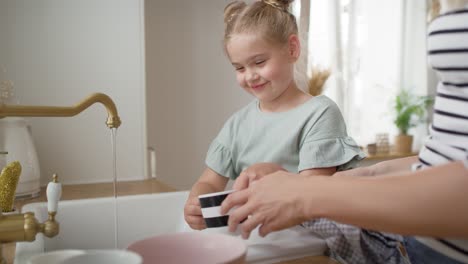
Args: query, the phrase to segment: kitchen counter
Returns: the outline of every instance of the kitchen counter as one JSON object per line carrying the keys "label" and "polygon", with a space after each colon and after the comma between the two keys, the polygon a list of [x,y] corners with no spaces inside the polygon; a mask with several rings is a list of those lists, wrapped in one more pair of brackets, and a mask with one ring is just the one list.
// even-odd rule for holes
{"label": "kitchen counter", "polygon": [[372,155],[368,155],[365,159],[370,160],[387,160],[392,159],[403,158],[407,157],[414,156],[418,155],[418,152],[406,153],[399,153],[389,152],[391,153],[386,153],[382,154],[380,153]]}
{"label": "kitchen counter", "polygon": [[[64,185],[63,188],[61,200],[67,200],[93,198],[106,197],[114,196],[113,187],[113,183],[97,183],[93,184]],[[142,194],[158,193],[175,191],[177,190],[155,179],[149,179],[145,180],[135,181],[118,182],[116,187],[118,196]],[[312,257],[307,257],[295,260],[280,262],[282,264],[335,264],[338,263],[329,258],[324,256],[314,256]],[[36,202],[42,202],[46,201],[45,191],[45,187],[43,187],[39,197],[15,201],[15,206],[19,211],[24,204]],[[3,254],[8,264],[13,263],[13,261],[15,250],[15,243],[3,244]]]}
{"label": "kitchen counter", "polygon": [[419,155],[418,154],[417,152],[409,153],[397,153],[391,152],[389,153],[369,155],[364,159],[359,162],[359,166],[362,167],[366,166],[370,166],[380,162],[389,160],[402,158]]}

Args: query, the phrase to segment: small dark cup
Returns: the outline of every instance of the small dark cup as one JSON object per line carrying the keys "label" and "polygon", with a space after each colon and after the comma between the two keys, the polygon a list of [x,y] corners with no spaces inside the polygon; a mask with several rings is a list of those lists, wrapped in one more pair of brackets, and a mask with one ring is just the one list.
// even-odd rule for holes
{"label": "small dark cup", "polygon": [[222,203],[227,196],[235,190],[229,190],[227,191],[212,193],[205,194],[198,196],[200,203],[203,217],[205,221],[207,228],[213,228],[224,227],[228,225],[229,213],[223,216],[220,211]]}

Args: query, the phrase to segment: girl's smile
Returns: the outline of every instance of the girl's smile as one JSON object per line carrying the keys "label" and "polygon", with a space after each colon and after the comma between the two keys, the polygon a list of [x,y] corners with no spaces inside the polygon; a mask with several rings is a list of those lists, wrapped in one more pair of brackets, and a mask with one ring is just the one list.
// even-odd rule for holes
{"label": "girl's smile", "polygon": [[256,91],[259,91],[263,89],[268,83],[269,82],[265,82],[261,84],[255,84],[251,85],[251,88]]}

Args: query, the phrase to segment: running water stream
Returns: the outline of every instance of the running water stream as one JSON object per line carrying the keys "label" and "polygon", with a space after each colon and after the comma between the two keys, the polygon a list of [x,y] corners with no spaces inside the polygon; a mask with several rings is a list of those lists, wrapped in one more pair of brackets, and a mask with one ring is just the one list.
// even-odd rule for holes
{"label": "running water stream", "polygon": [[118,250],[118,215],[117,196],[117,170],[116,165],[117,167],[116,158],[116,140],[117,128],[111,128],[111,134],[112,156],[113,178],[113,182],[114,204],[114,248]]}

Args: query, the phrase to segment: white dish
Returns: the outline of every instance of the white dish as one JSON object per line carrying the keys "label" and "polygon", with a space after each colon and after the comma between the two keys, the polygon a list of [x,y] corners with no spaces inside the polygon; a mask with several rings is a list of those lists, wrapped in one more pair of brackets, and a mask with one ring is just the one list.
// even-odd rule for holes
{"label": "white dish", "polygon": [[57,251],[52,251],[41,254],[34,256],[29,259],[28,264],[55,264],[62,263],[66,260],[72,257],[82,254],[86,253],[85,252],[84,250],[55,250]]}
{"label": "white dish", "polygon": [[67,264],[141,264],[142,260],[141,256],[134,252],[129,251],[125,250],[89,250],[81,254],[76,255],[72,257],[68,258],[60,263]]}

